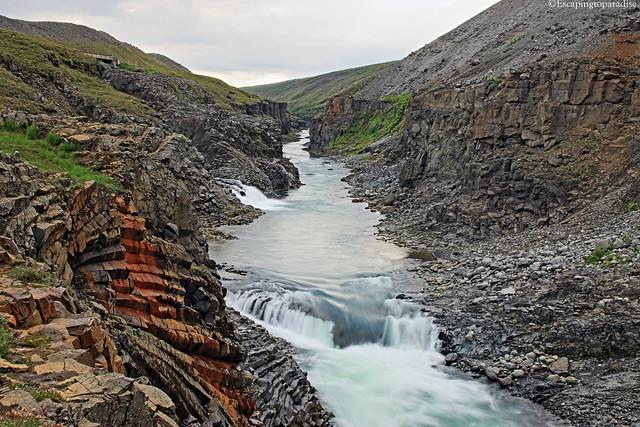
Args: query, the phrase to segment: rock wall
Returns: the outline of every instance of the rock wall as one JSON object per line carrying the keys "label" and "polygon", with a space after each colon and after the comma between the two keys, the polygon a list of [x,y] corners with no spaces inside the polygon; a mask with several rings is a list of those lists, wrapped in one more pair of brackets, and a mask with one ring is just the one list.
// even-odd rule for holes
{"label": "rock wall", "polygon": [[[475,227],[483,220],[494,223],[503,228],[519,228],[564,219],[558,209],[562,206],[574,209],[573,203],[603,189],[603,180],[613,182],[629,167],[627,151],[640,117],[637,59],[620,60],[607,58],[596,60],[592,58],[561,61],[542,66],[531,66],[514,71],[503,79],[464,88],[438,89],[416,94],[408,108],[405,132],[396,155],[403,162],[399,175],[400,186],[424,189],[435,181],[454,184],[460,210],[444,209],[439,213],[432,211],[436,221],[476,222]],[[600,182],[592,180],[595,175],[601,175]]]}
{"label": "rock wall", "polygon": [[372,113],[384,108],[385,101],[357,99],[349,96],[337,96],[328,101],[320,117],[312,119],[310,127],[310,137],[309,150],[312,154],[319,155],[326,154],[330,151],[329,146],[334,139],[344,133],[349,127],[355,117],[361,114]]}
{"label": "rock wall", "polygon": [[[21,282],[13,281],[0,299],[0,312],[4,312],[14,333],[41,323],[59,322],[54,317],[65,315],[71,328],[80,319],[96,319],[102,329],[89,333],[99,341],[107,338],[112,345],[102,344],[92,360],[83,356],[80,368],[69,362],[75,374],[89,376],[77,379],[74,390],[91,384],[91,392],[82,396],[83,402],[96,402],[95,394],[101,394],[111,403],[83,406],[78,418],[68,418],[68,425],[77,425],[83,418],[105,425],[116,423],[126,425],[201,425],[227,426],[260,425],[256,396],[266,396],[269,389],[278,390],[284,384],[258,383],[245,367],[246,349],[236,335],[234,322],[225,311],[224,292],[215,271],[215,262],[206,258],[206,247],[200,230],[202,218],[213,217],[214,223],[243,222],[255,217],[255,211],[242,206],[205,170],[203,157],[187,138],[159,129],[130,124],[105,124],[43,116],[34,117],[12,112],[2,117],[16,119],[20,124],[37,123],[42,134],[52,131],[81,147],[76,157],[95,170],[108,172],[117,182],[128,185],[117,195],[90,181],[78,187],[61,173],[44,175],[15,156],[0,155],[0,261],[0,282],[22,267],[44,280],[77,289],[71,301],[79,309],[66,307],[62,302],[46,303],[48,295],[57,295],[58,290],[23,294]],[[295,395],[305,403],[313,400],[317,405],[302,405],[291,400],[283,403],[279,421],[311,416],[320,406],[308,384]],[[149,400],[149,393],[166,406],[146,413],[140,410],[138,399]],[[19,366],[17,353],[11,352],[11,369],[25,370],[24,385],[32,388],[31,368]],[[288,352],[279,359],[286,361],[287,375],[304,376]],[[280,394],[270,394],[259,402],[261,406],[273,406]],[[67,420],[66,416],[37,412],[50,420]],[[137,408],[143,421],[127,415],[128,408]],[[20,397],[11,395],[5,407],[11,406]],[[147,389],[140,391],[147,382],[163,390]],[[21,304],[3,302],[9,297]],[[0,417],[6,412],[0,404]],[[0,390],[0,400],[7,394]],[[24,351],[20,344],[15,352]],[[118,378],[107,376],[117,372]]]}
{"label": "rock wall", "polygon": [[269,195],[282,192],[300,185],[295,167],[287,160],[282,157],[282,135],[288,131],[289,125],[285,104],[265,102],[242,106],[248,114],[232,113],[221,108],[210,94],[186,80],[159,74],[132,72],[114,68],[104,68],[102,77],[118,90],[147,101],[159,112],[164,122],[164,126],[189,138],[203,155],[211,170],[217,177],[239,179],[246,183],[256,186]]}
{"label": "rock wall", "polygon": [[[128,369],[137,373],[144,373],[161,384],[178,405],[180,416],[194,415],[202,422],[209,417],[209,407],[212,396],[220,403],[222,411],[215,415],[233,425],[246,424],[253,411],[250,389],[251,375],[236,368],[243,358],[243,354],[224,316],[223,290],[221,284],[206,270],[191,269],[194,265],[193,257],[179,244],[148,236],[144,219],[138,215],[133,205],[120,197],[110,204],[108,199],[103,201],[95,185],[89,185],[76,195],[71,210],[74,234],[69,247],[70,262],[76,274],[75,283],[110,313],[116,314],[130,326],[149,334],[146,352],[140,352],[140,335],[124,331],[119,333],[124,350],[133,352]],[[201,396],[193,392],[194,385],[199,385]],[[159,345],[154,337],[170,346]]]}
{"label": "rock wall", "polygon": [[253,116],[259,116],[261,115],[270,117],[282,126],[282,133],[288,133],[291,127],[291,120],[287,108],[287,103],[268,100],[263,100],[253,104],[246,104],[245,109],[246,113]]}

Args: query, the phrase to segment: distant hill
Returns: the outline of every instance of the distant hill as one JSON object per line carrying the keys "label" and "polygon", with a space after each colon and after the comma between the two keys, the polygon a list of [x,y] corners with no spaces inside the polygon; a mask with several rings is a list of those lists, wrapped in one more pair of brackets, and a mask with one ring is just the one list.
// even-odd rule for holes
{"label": "distant hill", "polygon": [[[2,34],[0,57],[0,97],[6,100],[13,99],[8,105],[23,106],[25,100],[33,97],[16,96],[17,79],[3,66],[3,62],[12,62],[25,63],[25,57],[34,59],[29,64],[35,69],[45,67],[47,53],[56,52],[66,57],[73,57],[82,62],[87,58],[77,59],[83,53],[114,55],[120,60],[121,67],[129,70],[159,73],[169,76],[188,80],[202,88],[216,104],[228,110],[243,109],[245,104],[254,104],[260,101],[259,96],[249,94],[216,78],[191,73],[187,68],[167,57],[157,53],[147,53],[128,43],[122,42],[105,32],[72,23],[23,21],[0,16],[0,30]],[[110,89],[92,81],[93,92],[102,95]],[[81,76],[76,73],[70,79],[77,82],[82,77],[84,88],[88,85],[86,76]],[[67,68],[53,68],[57,72],[67,73]],[[27,88],[23,88],[21,92],[32,92]],[[30,105],[37,106],[37,101]],[[101,90],[94,90],[99,86]]]}
{"label": "distant hill", "polygon": [[356,91],[379,73],[397,62],[393,61],[385,63],[376,64],[332,72],[316,76],[263,85],[244,87],[243,90],[273,100],[289,103],[289,111],[300,117],[311,118],[320,113],[326,101],[333,96]]}
{"label": "distant hill", "polygon": [[107,33],[86,26],[69,23],[55,22],[31,22],[0,16],[0,28],[16,31],[24,34],[46,38],[75,48],[86,53],[109,55],[115,55],[121,62],[148,69],[160,67],[178,71],[188,71],[187,68],[170,59],[158,54],[149,54],[128,43],[122,42]]}

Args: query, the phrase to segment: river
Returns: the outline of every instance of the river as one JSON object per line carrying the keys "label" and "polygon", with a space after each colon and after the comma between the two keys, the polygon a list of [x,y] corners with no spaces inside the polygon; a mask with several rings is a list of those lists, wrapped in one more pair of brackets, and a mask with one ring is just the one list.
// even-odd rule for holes
{"label": "river", "polygon": [[281,200],[268,199],[253,187],[243,186],[235,191],[243,202],[264,209],[267,213],[249,225],[225,228],[239,239],[210,243],[210,254],[216,261],[246,271],[247,275],[223,274],[223,283],[228,289],[227,303],[263,325],[272,333],[285,339],[299,349],[297,358],[329,409],[334,412],[338,426],[362,427],[390,426],[530,426],[553,425],[535,406],[523,400],[513,398],[487,385],[456,374],[444,367],[443,357],[438,351],[437,329],[432,320],[415,306],[394,296],[420,286],[420,281],[405,268],[405,250],[376,238],[375,231],[381,216],[366,209],[366,204],[352,202],[346,185],[341,179],[350,171],[336,162],[321,158],[311,158],[303,148],[308,141],[308,132],[303,132],[298,141],[285,145],[285,154],[298,168],[304,185]]}

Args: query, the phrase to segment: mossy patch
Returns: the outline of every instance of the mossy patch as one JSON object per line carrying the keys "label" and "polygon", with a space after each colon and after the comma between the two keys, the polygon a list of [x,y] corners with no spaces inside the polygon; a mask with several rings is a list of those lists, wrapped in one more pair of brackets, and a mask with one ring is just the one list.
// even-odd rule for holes
{"label": "mossy patch", "polygon": [[404,113],[410,101],[411,97],[407,92],[399,95],[390,96],[383,98],[383,108],[373,113],[363,113],[356,116],[346,131],[334,139],[330,145],[330,149],[345,151],[352,155],[358,154],[373,143],[381,139],[398,133],[404,127]]}

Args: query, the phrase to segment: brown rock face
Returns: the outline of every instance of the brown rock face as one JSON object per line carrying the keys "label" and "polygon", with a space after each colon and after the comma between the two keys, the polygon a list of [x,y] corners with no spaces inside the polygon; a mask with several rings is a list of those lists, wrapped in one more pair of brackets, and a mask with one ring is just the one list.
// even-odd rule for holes
{"label": "brown rock face", "polygon": [[[222,416],[228,417],[230,422],[236,425],[246,424],[254,409],[250,388],[252,376],[236,368],[244,355],[223,319],[224,302],[221,285],[210,273],[194,268],[193,258],[182,246],[147,234],[144,217],[139,216],[131,203],[120,197],[110,200],[104,197],[94,185],[88,185],[76,195],[71,213],[75,235],[69,246],[70,262],[76,274],[75,281],[109,312],[123,318],[128,326],[119,335],[125,351],[134,353],[128,368],[163,382],[163,378],[173,377],[172,381],[165,384],[168,393],[175,399],[183,413],[208,418],[211,396],[219,402]],[[199,396],[192,393],[193,383],[200,389]],[[139,351],[141,347],[147,347],[148,353]],[[159,341],[169,345],[159,345]]]}

